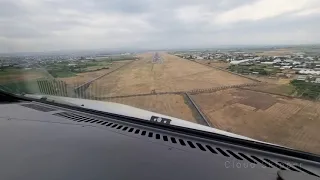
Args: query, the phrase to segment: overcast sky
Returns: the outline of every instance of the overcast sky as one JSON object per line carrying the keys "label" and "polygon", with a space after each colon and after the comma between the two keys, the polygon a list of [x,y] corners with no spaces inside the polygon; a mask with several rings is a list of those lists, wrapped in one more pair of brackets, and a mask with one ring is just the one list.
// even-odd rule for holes
{"label": "overcast sky", "polygon": [[320,43],[320,0],[0,0],[0,52],[13,52],[67,50],[88,49],[108,49],[135,48],[146,49],[215,47],[233,45],[268,45],[291,44],[309,44]]}

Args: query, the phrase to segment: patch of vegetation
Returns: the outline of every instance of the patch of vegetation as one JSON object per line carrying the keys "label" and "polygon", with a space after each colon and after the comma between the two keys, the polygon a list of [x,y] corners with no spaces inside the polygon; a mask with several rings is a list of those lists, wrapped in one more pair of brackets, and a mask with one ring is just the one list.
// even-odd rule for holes
{"label": "patch of vegetation", "polygon": [[273,90],[275,93],[287,95],[292,95],[295,91],[295,87],[289,84],[282,84],[284,85],[279,85],[274,88]]}
{"label": "patch of vegetation", "polygon": [[22,69],[14,68],[0,68],[0,76],[3,76],[15,74],[20,74],[23,70]]}
{"label": "patch of vegetation", "polygon": [[306,82],[304,81],[294,80],[289,83],[294,86],[297,95],[303,97],[310,99],[316,100],[317,99],[320,97],[320,85],[316,83]]}
{"label": "patch of vegetation", "polygon": [[48,70],[49,73],[55,78],[62,78],[76,76],[76,73],[70,71],[54,70]]}
{"label": "patch of vegetation", "polygon": [[115,56],[100,57],[95,60],[102,61],[110,61],[108,62],[117,61],[129,60],[133,60],[137,59],[137,57],[129,55],[113,55]]}
{"label": "patch of vegetation", "polygon": [[66,62],[63,62],[53,63],[46,65],[45,69],[55,78],[60,78],[76,76],[79,73],[92,72],[101,70],[105,69],[109,69],[112,64],[112,61],[106,60],[108,61],[100,61],[93,60],[89,61],[79,62],[72,63],[64,61]]}
{"label": "patch of vegetation", "polygon": [[227,68],[227,69],[233,72],[239,73],[242,74],[251,74],[256,72],[260,75],[268,76],[276,74],[279,70],[270,66],[260,65],[248,65],[250,66],[242,65],[232,65]]}
{"label": "patch of vegetation", "polygon": [[248,66],[247,66],[232,65],[228,67],[228,71],[229,69],[230,71],[242,74],[248,74],[252,72],[250,71]]}
{"label": "patch of vegetation", "polygon": [[26,69],[14,67],[3,67],[1,68],[0,69],[0,76],[15,75],[21,74],[34,73],[43,73],[43,71],[36,69]]}
{"label": "patch of vegetation", "polygon": [[88,67],[84,69],[86,72],[91,72],[98,71],[106,69],[109,69],[111,67],[103,66],[90,66],[92,67]]}
{"label": "patch of vegetation", "polygon": [[201,116],[198,112],[196,108],[194,107],[192,103],[189,99],[189,98],[184,94],[182,95],[184,99],[184,103],[191,109],[192,115],[195,119],[197,122],[201,122],[203,121]]}
{"label": "patch of vegetation", "polygon": [[27,93],[31,94],[34,93],[38,93],[40,92],[38,86],[37,80],[30,80],[28,81],[24,81],[12,82],[4,84],[1,84],[0,87],[2,89],[5,91],[13,93]]}
{"label": "patch of vegetation", "polygon": [[76,73],[74,71],[75,67],[71,66],[68,66],[68,63],[64,62],[60,62],[60,63],[51,64],[47,65],[45,69],[47,70],[49,74],[53,76],[55,78],[71,77],[76,75]]}
{"label": "patch of vegetation", "polygon": [[67,96],[67,85],[66,83],[62,81],[53,80],[51,79],[42,78],[38,79],[12,82],[4,84],[0,84],[0,89],[4,90],[4,91],[16,94],[46,94],[63,96]]}

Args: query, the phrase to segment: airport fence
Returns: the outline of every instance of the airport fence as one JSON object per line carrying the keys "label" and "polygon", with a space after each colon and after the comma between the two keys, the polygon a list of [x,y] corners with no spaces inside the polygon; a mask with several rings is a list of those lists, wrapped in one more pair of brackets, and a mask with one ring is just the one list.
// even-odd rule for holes
{"label": "airport fence", "polygon": [[195,89],[188,92],[193,95],[193,94],[208,93],[209,93],[222,90],[232,88],[250,87],[260,85],[263,83],[249,83],[245,84],[233,85],[228,86],[224,86],[211,88],[203,89]]}
{"label": "airport fence", "polygon": [[37,81],[39,89],[41,94],[54,95],[59,96],[63,96],[68,97],[68,85],[64,82],[60,80],[39,80]]}
{"label": "airport fence", "polygon": [[70,97],[73,94],[71,90],[70,92],[71,87],[67,87],[69,86],[64,82],[60,80],[52,79],[36,79],[32,80],[18,81],[13,81],[9,83],[1,84],[0,87],[2,89],[5,91],[10,92],[16,94],[39,94],[50,95]]}

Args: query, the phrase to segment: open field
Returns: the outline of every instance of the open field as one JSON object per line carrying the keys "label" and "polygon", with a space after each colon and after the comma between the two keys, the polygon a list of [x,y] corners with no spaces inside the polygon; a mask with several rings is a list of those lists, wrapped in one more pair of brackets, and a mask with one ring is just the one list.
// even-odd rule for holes
{"label": "open field", "polygon": [[[125,68],[115,72],[98,80],[88,89],[90,93],[97,97],[104,97],[148,93],[153,91],[160,92],[189,91],[195,89],[200,89],[240,84],[249,83],[254,83],[254,81],[235,75],[186,60],[180,58],[175,56],[163,53],[159,55],[164,59],[163,63],[152,63],[153,53],[141,54],[141,59],[133,62]],[[101,89],[97,91],[93,88],[97,82]]]}
{"label": "open field", "polygon": [[256,53],[257,55],[264,56],[262,55],[269,56],[279,56],[290,55],[294,53],[295,51],[296,53],[296,50],[291,48],[281,48],[283,49],[278,49],[265,51]]}
{"label": "open field", "polygon": [[214,67],[218,67],[223,69],[227,69],[228,68],[230,64],[226,62],[221,62],[220,60],[220,62],[216,60],[196,60],[194,61],[198,62],[202,64],[204,64]]}
{"label": "open field", "polygon": [[6,91],[14,93],[40,93],[37,81],[41,79],[50,79],[51,77],[45,70],[35,69],[30,69],[28,70],[24,69],[12,68],[9,68],[5,69],[1,69],[0,72],[0,88]]}
{"label": "open field", "polygon": [[297,149],[314,153],[320,153],[320,139],[318,135],[318,130],[320,126],[320,103],[304,100],[275,95],[240,89],[229,89],[212,93],[194,95],[192,96],[201,109],[210,120],[213,126],[220,129],[239,134],[263,141],[274,143]]}
{"label": "open field", "polygon": [[138,58],[134,55],[108,55],[110,56],[106,56],[96,57],[95,59],[101,62],[102,60],[102,62],[105,61],[119,61],[134,60]]}
{"label": "open field", "polygon": [[[132,61],[117,61],[110,64],[108,65],[109,69],[105,69],[97,71],[81,73],[79,73],[75,76],[73,77],[61,78],[57,78],[67,83],[69,85],[73,87],[77,87],[87,82],[104,74],[110,72],[115,69],[120,67],[125,64]],[[97,69],[97,66],[93,66],[89,68],[93,68]],[[101,68],[105,66],[101,66],[100,68]]]}
{"label": "open field", "polygon": [[32,70],[14,69],[11,69],[7,70],[1,70],[0,73],[0,84],[3,84],[15,82],[25,81],[48,77],[48,73],[44,72],[46,71],[36,70]]}
{"label": "open field", "polygon": [[243,89],[247,89],[256,91],[260,91],[262,92],[278,94],[283,95],[293,95],[293,94],[295,90],[294,86],[293,86],[289,84],[264,84],[264,85],[248,87],[241,88]]}
{"label": "open field", "polygon": [[106,69],[108,69],[110,65],[106,66],[91,66],[84,69],[87,71],[96,71]]}
{"label": "open field", "polygon": [[186,120],[193,122],[197,122],[193,116],[192,112],[188,106],[184,101],[185,101],[182,95],[151,95],[149,96],[140,96],[136,97],[120,98],[116,98],[108,100],[110,102],[114,102],[128,105],[146,110],[178,118]]}
{"label": "open field", "polygon": [[283,78],[273,77],[265,76],[249,75],[245,75],[248,77],[256,79],[262,82],[268,83],[270,84],[274,84],[281,85],[288,84],[295,78]]}

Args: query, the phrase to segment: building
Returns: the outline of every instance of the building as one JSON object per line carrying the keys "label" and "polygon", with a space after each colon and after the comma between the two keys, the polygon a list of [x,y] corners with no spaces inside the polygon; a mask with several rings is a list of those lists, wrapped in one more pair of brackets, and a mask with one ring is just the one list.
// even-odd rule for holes
{"label": "building", "polygon": [[320,78],[316,78],[314,82],[315,83],[320,83]]}
{"label": "building", "polygon": [[274,62],[261,62],[261,64],[270,65],[274,64]]}
{"label": "building", "polygon": [[232,61],[229,63],[233,65],[241,64],[251,61],[251,59],[246,59],[246,60]]}
{"label": "building", "polygon": [[299,74],[305,74],[316,75],[320,75],[320,71],[316,71],[312,69],[304,69],[306,70],[301,70],[300,69]]}
{"label": "building", "polygon": [[293,63],[295,61],[291,59],[287,59],[285,60],[284,61],[284,62],[289,63]]}
{"label": "building", "polygon": [[287,69],[291,69],[293,67],[291,66],[281,66],[280,69],[282,70]]}
{"label": "building", "polygon": [[77,64],[73,64],[71,63],[67,65],[69,66],[73,66],[73,67],[77,66]]}
{"label": "building", "polygon": [[282,62],[280,58],[275,59],[273,61],[274,63],[278,63]]}
{"label": "building", "polygon": [[300,75],[295,79],[301,81],[306,81],[307,77],[308,76],[302,75]]}

